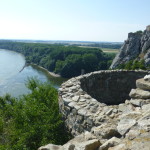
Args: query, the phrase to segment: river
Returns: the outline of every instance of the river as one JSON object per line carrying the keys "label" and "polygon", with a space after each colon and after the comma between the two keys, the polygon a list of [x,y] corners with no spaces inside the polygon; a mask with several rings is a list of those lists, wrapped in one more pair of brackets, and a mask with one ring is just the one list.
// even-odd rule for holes
{"label": "river", "polygon": [[11,51],[0,49],[0,96],[3,96],[7,93],[14,97],[19,97],[20,95],[29,93],[30,91],[26,88],[25,83],[27,82],[28,78],[35,77],[42,82],[47,82],[51,83],[53,87],[58,88],[62,83],[62,82],[66,81],[66,79],[59,77],[54,77],[52,76],[47,72],[35,65],[31,65],[27,66],[23,69],[23,68],[25,64],[25,58],[22,54]]}

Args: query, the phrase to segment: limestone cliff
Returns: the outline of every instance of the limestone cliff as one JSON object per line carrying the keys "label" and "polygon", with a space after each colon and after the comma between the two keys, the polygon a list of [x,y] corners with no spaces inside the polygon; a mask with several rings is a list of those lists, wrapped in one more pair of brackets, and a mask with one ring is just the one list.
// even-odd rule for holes
{"label": "limestone cliff", "polygon": [[128,62],[128,61],[137,58],[146,60],[145,61],[146,65],[149,65],[150,63],[150,25],[148,26],[147,26],[145,31],[144,32],[140,32],[130,33],[128,34],[128,38],[124,43],[120,50],[120,51],[113,61],[110,67],[112,69],[116,68],[119,65]]}

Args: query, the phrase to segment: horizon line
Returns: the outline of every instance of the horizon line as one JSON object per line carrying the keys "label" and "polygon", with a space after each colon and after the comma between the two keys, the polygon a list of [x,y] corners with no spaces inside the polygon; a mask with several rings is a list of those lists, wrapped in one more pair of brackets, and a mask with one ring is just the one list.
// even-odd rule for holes
{"label": "horizon line", "polygon": [[102,43],[123,43],[123,40],[122,42],[112,41],[91,41],[87,40],[89,41],[83,40],[51,40],[37,39],[12,39],[6,38],[8,39],[1,39],[0,37],[0,40],[10,40],[15,41],[13,40],[24,41],[43,41],[48,42],[49,41],[62,42],[89,42]]}

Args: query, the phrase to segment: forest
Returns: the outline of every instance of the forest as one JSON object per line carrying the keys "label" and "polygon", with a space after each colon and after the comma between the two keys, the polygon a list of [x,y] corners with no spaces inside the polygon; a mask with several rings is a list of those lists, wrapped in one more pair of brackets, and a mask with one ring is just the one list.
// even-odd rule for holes
{"label": "forest", "polygon": [[69,78],[80,75],[82,70],[85,73],[87,73],[99,70],[107,70],[111,64],[112,61],[115,56],[115,54],[111,53],[105,54],[107,53],[103,53],[101,49],[97,48],[85,48],[74,46],[66,46],[58,44],[52,44],[32,43],[26,43],[9,41],[1,40],[0,43],[0,48],[15,51],[21,53],[25,56],[27,64],[33,63],[41,66],[49,70],[50,71],[61,75],[62,77]]}

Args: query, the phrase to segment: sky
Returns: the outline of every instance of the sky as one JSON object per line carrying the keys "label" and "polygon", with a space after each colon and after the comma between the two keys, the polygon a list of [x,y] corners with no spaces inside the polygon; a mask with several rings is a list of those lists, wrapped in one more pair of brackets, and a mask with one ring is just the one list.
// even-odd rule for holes
{"label": "sky", "polygon": [[81,41],[101,41],[118,42],[122,42],[126,40],[129,32],[134,32],[138,30],[145,30],[146,26],[150,24],[149,18],[150,16],[150,0],[0,0],[0,39],[22,39],[45,40],[58,40]]}

